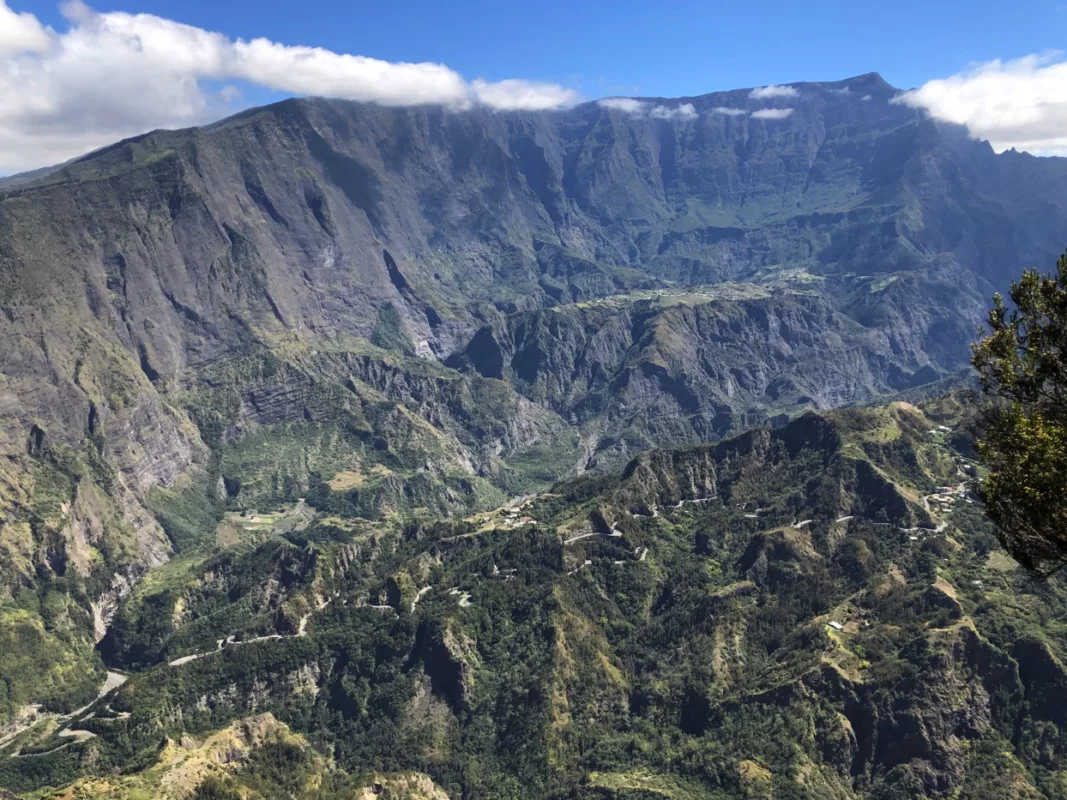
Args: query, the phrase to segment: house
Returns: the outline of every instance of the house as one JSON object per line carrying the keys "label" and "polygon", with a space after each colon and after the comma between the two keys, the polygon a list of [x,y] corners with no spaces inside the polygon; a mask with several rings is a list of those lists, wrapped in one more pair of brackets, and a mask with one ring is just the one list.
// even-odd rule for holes
{"label": "house", "polygon": [[827,624],[836,631],[844,631],[844,625],[836,621],[829,621]]}

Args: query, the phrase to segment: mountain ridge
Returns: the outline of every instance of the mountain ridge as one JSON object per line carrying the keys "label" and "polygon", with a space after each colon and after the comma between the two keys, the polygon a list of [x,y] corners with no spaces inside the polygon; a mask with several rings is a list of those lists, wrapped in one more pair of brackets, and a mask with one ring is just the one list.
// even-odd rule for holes
{"label": "mountain ridge", "polygon": [[[611,474],[648,448],[698,445],[768,423],[779,427],[808,410],[885,401],[899,392],[923,393],[967,368],[970,343],[992,294],[1023,268],[1052,261],[1067,223],[1067,161],[1001,153],[890,99],[892,90],[870,75],[831,84],[801,84],[797,110],[780,120],[714,114],[715,103],[748,99],[749,89],[692,98],[696,119],[663,119],[590,104],[550,113],[377,107],[329,100],[289,100],[194,131],[156,132],[126,140],[27,184],[0,188],[0,504],[0,637],[23,642],[33,664],[0,700],[0,716],[35,702],[68,712],[91,698],[101,666],[95,645],[139,598],[139,586],[212,550],[258,539],[301,502],[336,520],[331,535],[346,537],[369,526],[450,524],[586,471]],[[805,535],[790,533],[787,519],[750,554],[764,581],[776,553],[810,566]],[[455,662],[465,640],[438,634],[425,658]],[[835,476],[849,486],[883,486],[862,467],[843,465]],[[375,588],[374,606],[414,588],[408,577]],[[616,521],[601,513],[590,534]]]}
{"label": "mountain ridge", "polygon": [[[16,182],[25,188],[33,181],[49,177],[35,174],[46,171],[52,172],[73,164],[87,161],[128,144],[133,144],[153,135],[161,136],[170,133],[186,133],[196,130],[208,131],[282,104],[305,101],[329,101],[333,99],[326,96],[307,95],[287,98],[261,106],[252,106],[213,122],[182,128],[158,128],[121,139],[113,143],[55,165],[49,165],[0,178],[0,189],[7,182]],[[782,84],[790,87],[839,88],[855,85],[872,85],[877,88],[899,93],[903,91],[892,86],[876,71],[838,80],[826,81],[804,81]],[[707,92],[696,95],[670,97],[633,95],[629,96],[616,95],[580,102],[562,109],[553,109],[552,111],[564,111],[575,107],[596,105],[602,101],[618,97],[643,101],[679,102],[706,99],[729,94],[749,93],[760,86]],[[490,113],[521,113],[537,115],[548,113],[544,111],[506,112],[491,110]],[[356,101],[347,101],[358,105],[379,106],[374,103],[361,104]],[[456,109],[457,113],[469,113],[471,109]],[[422,106],[434,106],[439,104],[427,103]]]}

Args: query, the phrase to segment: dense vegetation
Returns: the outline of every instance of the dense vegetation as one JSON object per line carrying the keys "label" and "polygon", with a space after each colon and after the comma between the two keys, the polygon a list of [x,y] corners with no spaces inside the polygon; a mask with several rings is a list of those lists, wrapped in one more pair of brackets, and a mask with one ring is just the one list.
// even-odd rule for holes
{"label": "dense vegetation", "polygon": [[[93,738],[56,738],[46,723],[19,735],[0,754],[0,785],[38,797],[38,787],[75,783],[80,796],[142,796],[178,781],[197,798],[356,797],[371,783],[395,797],[783,798],[1060,797],[1067,785],[1062,622],[1067,596],[1056,579],[1033,585],[998,548],[995,531],[970,489],[973,397],[956,395],[924,403],[808,415],[778,430],[756,430],[722,444],[642,455],[620,475],[577,478],[516,506],[459,519],[368,522],[333,512],[222,553],[176,561],[139,586],[117,615],[102,649],[109,662],[133,670],[130,680],[68,726]],[[240,755],[221,767],[194,767],[223,744]]]}
{"label": "dense vegetation", "polygon": [[1055,275],[1045,275],[1030,269],[1011,287],[1010,296],[1013,306],[1010,312],[999,294],[989,317],[990,334],[975,346],[974,362],[981,374],[985,390],[1002,402],[992,410],[979,450],[991,470],[983,488],[989,514],[998,525],[1004,546],[1030,571],[1042,577],[1067,565],[1067,499],[1062,488],[1067,484],[1067,254],[1059,259]]}

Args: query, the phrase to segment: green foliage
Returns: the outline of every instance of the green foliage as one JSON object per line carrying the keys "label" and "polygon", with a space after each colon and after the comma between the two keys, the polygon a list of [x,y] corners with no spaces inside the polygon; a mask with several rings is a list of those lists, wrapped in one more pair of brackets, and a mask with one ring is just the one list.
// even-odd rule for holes
{"label": "green foliage", "polygon": [[399,313],[393,303],[385,303],[379,308],[377,323],[372,333],[370,340],[374,345],[383,349],[400,352],[406,355],[414,355],[414,346],[405,330]]}
{"label": "green foliage", "polygon": [[155,488],[148,495],[146,504],[153,513],[178,553],[205,546],[213,540],[215,529],[221,517],[221,507],[212,489],[206,480],[198,480],[187,486],[173,489]]}
{"label": "green foliage", "polygon": [[[192,653],[213,650],[218,641],[231,635],[243,638],[291,630],[295,622],[285,616],[283,604],[306,589],[314,573],[315,557],[313,553],[294,546],[283,540],[270,540],[252,550],[231,549],[206,559],[182,582],[163,586],[157,591],[139,591],[120,608],[100,646],[101,652],[110,664],[123,668],[142,668]],[[263,586],[272,586],[270,595],[264,595]]]}
{"label": "green foliage", "polygon": [[998,525],[1003,545],[1021,564],[1037,576],[1045,577],[1067,564],[1067,456],[1067,254],[1058,260],[1056,275],[1047,276],[1030,269],[1011,287],[1010,296],[1015,307],[1009,312],[1002,297],[997,295],[988,319],[991,334],[975,345],[973,363],[980,372],[985,391],[1002,401],[993,410],[978,449],[989,470],[984,492],[989,515]]}
{"label": "green foliage", "polygon": [[322,473],[329,477],[354,461],[358,462],[366,447],[360,436],[345,424],[315,423],[303,421],[265,426],[220,448],[220,470],[227,484],[232,490],[231,507],[244,508],[271,507],[284,503],[291,503],[307,493],[312,482]]}
{"label": "green foliage", "polygon": [[[251,714],[273,713],[312,744],[267,740],[238,768],[199,787],[200,797],[341,798],[388,773],[425,773],[455,797],[819,798],[984,797],[1009,787],[1054,787],[1067,757],[1066,676],[1067,592],[1055,579],[1038,585],[1004,564],[989,519],[965,499],[923,518],[920,497],[961,463],[953,439],[912,406],[804,417],[777,431],[759,431],[723,444],[647,454],[622,473],[564,481],[519,509],[451,520],[427,518],[356,520],[338,505],[329,519],[279,539],[184,561],[149,577],[120,610],[103,651],[133,670],[129,682],[80,726],[97,738],[69,745],[52,735],[25,744],[32,757],[8,760],[7,785],[31,788],[70,777],[71,752],[84,754],[77,775],[143,771],[156,762],[162,737],[201,736]],[[215,650],[214,639],[237,633],[238,641],[267,633],[279,637]],[[940,405],[938,423],[956,427],[963,412]],[[205,655],[174,668],[164,662],[186,652]],[[301,637],[293,620],[307,614]],[[602,533],[573,540],[574,531]]]}
{"label": "green foliage", "polygon": [[233,787],[232,782],[213,776],[208,776],[196,789],[190,800],[242,800],[242,796],[239,790]]}
{"label": "green foliage", "polygon": [[39,703],[49,710],[70,710],[92,699],[103,673],[99,662],[86,638],[54,618],[67,613],[69,597],[54,590],[43,600],[50,610],[43,609],[40,616],[26,610],[0,606],[0,720],[27,703]]}

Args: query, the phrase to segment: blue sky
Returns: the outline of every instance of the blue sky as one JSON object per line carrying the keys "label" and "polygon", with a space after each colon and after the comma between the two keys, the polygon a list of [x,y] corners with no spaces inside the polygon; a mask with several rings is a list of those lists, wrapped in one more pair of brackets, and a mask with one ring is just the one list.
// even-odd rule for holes
{"label": "blue sky", "polygon": [[[1056,49],[1067,40],[1067,0],[1018,0],[1008,7],[988,0],[873,3],[868,2],[658,3],[598,0],[541,0],[524,3],[430,0],[382,3],[329,0],[92,0],[0,0],[0,174],[56,163],[152,128],[197,125],[285,96],[312,94],[399,106],[438,102],[460,111],[477,105],[498,110],[546,111],[609,96],[683,97],[719,90],[845,78],[875,70],[900,89],[917,89],[900,99],[941,119],[961,124],[999,150],[1015,147],[1039,154],[1067,154],[1067,57]],[[677,105],[659,108],[678,124],[699,124],[695,111],[678,113]],[[626,113],[648,113],[652,107],[634,103]]]}
{"label": "blue sky", "polygon": [[[99,11],[145,12],[239,38],[263,37],[291,45],[309,45],[391,61],[442,62],[470,78],[503,79],[517,76],[559,83],[579,90],[588,97],[638,92],[650,96],[681,96],[739,87],[807,80],[832,80],[875,70],[901,89],[960,72],[968,63],[1011,58],[1067,47],[1067,0],[1019,0],[1009,5],[992,1],[912,0],[801,3],[770,0],[761,3],[687,2],[651,3],[626,0],[540,0],[529,2],[432,1],[367,2],[259,0],[102,0],[93,5]],[[57,29],[65,24],[55,1],[14,2],[12,8],[29,11]]]}

